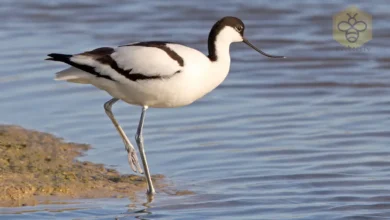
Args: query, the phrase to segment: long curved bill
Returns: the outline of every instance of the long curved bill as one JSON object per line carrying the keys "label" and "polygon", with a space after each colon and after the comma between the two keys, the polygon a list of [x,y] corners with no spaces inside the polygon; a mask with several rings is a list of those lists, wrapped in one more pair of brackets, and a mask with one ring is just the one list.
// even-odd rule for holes
{"label": "long curved bill", "polygon": [[243,42],[258,52],[265,56],[272,58],[287,58],[284,56],[276,56],[270,55],[264,52],[257,48],[252,44],[245,38],[243,38]]}

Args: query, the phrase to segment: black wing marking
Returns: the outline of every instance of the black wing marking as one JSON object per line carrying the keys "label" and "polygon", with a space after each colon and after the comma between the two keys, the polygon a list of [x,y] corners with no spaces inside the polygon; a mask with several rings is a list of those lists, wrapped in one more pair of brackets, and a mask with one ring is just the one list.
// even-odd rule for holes
{"label": "black wing marking", "polygon": [[[92,58],[103,65],[108,65],[119,74],[124,76],[128,79],[132,81],[144,80],[159,79],[165,79],[169,78],[174,75],[181,72],[180,70],[176,71],[176,72],[169,76],[162,76],[158,75],[152,76],[145,75],[141,73],[131,73],[132,69],[126,70],[119,67],[117,63],[110,55],[116,51],[112,48],[108,47],[101,47],[103,48],[98,48],[94,50],[78,54],[75,56],[79,55],[88,56]],[[73,55],[65,54],[52,53],[47,55],[51,58],[45,59],[47,60],[63,62],[81,70],[82,70],[98,77],[104,78],[113,81],[117,81],[108,75],[102,74],[96,71],[95,67],[78,63],[71,61]],[[143,43],[139,43],[140,46]]]}
{"label": "black wing marking", "polygon": [[142,42],[131,44],[121,46],[121,47],[128,46],[137,46],[150,47],[154,47],[162,50],[167,53],[167,55],[177,62],[182,68],[184,66],[184,62],[183,58],[170,48],[166,45],[170,43],[171,42],[155,41],[149,41],[145,42]]}
{"label": "black wing marking", "polygon": [[52,53],[47,55],[51,58],[49,58],[45,59],[47,60],[63,62],[81,70],[82,70],[98,77],[104,78],[112,81],[116,81],[109,76],[107,75],[103,75],[96,71],[95,72],[95,67],[90,66],[86,65],[79,64],[72,61],[70,59],[73,55],[64,54]]}

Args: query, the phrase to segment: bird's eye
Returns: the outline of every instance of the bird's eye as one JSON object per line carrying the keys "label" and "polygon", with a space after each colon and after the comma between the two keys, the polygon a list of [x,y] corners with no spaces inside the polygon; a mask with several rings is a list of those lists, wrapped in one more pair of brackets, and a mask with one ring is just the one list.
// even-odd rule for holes
{"label": "bird's eye", "polygon": [[241,32],[243,30],[243,26],[237,26],[235,27],[236,31]]}

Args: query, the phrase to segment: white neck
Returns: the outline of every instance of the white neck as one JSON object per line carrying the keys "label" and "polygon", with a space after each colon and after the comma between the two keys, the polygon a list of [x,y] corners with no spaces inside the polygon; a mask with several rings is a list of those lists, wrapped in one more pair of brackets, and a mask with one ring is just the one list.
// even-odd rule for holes
{"label": "white neck", "polygon": [[211,61],[209,76],[210,80],[213,85],[211,85],[212,87],[210,91],[217,87],[218,85],[222,83],[228,74],[230,67],[230,61],[231,63],[230,55],[230,51],[229,51],[231,43],[223,40],[219,40],[219,37],[217,37],[217,41],[215,43],[216,54],[218,58],[217,59],[216,61]]}
{"label": "white neck", "polygon": [[210,83],[210,91],[217,87],[220,83],[221,84],[226,77],[229,71],[230,67],[230,46],[232,42],[239,41],[235,38],[241,38],[241,36],[237,36],[237,32],[233,28],[229,27],[225,27],[213,38],[209,39],[209,57],[211,61],[211,69],[209,73]]}

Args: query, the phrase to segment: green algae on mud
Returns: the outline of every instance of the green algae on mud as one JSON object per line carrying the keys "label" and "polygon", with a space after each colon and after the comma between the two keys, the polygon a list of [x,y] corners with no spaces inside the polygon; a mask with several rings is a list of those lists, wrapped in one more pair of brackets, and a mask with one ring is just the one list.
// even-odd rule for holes
{"label": "green algae on mud", "polygon": [[[115,170],[106,168],[101,164],[96,164],[89,162],[82,162],[74,159],[81,155],[83,151],[90,149],[90,146],[85,144],[67,143],[52,135],[36,131],[29,130],[16,126],[0,125],[0,206],[10,206],[33,205],[37,204],[43,200],[49,200],[52,198],[90,198],[134,196],[135,193],[146,190],[146,182],[143,176],[131,175],[122,175]],[[162,185],[158,183],[164,177],[160,175],[154,175],[153,179],[159,189]]]}

